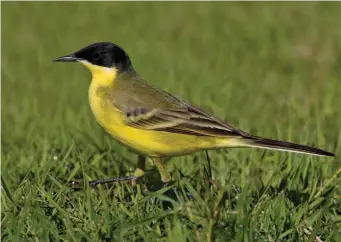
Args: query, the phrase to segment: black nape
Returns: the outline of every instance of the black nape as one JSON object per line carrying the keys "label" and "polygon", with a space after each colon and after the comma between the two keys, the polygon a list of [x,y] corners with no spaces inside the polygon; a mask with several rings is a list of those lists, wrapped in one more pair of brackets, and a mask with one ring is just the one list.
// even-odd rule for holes
{"label": "black nape", "polygon": [[74,53],[77,58],[81,58],[95,65],[106,67],[115,67],[121,70],[125,70],[131,68],[131,62],[129,57],[125,51],[121,48],[113,43],[107,42],[102,42],[98,43],[95,43],[84,48]]}

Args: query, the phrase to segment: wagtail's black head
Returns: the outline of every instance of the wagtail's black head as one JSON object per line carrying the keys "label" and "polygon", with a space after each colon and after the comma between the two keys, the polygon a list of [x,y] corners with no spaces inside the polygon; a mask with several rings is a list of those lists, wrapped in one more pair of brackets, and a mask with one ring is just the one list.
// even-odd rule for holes
{"label": "wagtail's black head", "polygon": [[53,60],[53,61],[58,62],[76,62],[78,61],[83,62],[87,62],[97,66],[106,67],[110,68],[114,67],[120,70],[124,70],[131,67],[131,62],[129,57],[123,49],[116,45],[112,43],[108,42],[98,42],[100,43],[95,43],[88,46],[77,51],[72,54],[60,57]]}

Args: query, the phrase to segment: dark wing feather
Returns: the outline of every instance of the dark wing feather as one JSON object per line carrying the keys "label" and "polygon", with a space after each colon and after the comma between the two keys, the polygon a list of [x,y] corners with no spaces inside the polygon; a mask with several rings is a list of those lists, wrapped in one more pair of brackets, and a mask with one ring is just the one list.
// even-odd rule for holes
{"label": "dark wing feather", "polygon": [[126,124],[136,128],[143,129],[153,130],[176,133],[196,135],[199,136],[245,136],[245,134],[236,129],[230,129],[230,127],[226,127],[220,123],[206,115],[199,114],[198,112],[193,112],[189,109],[153,109],[149,110],[146,114],[139,115],[140,111],[135,110],[127,114],[126,119]]}
{"label": "dark wing feather", "polygon": [[145,82],[134,72],[125,72],[118,77],[115,84],[112,88],[109,96],[114,106],[126,114],[125,123],[135,128],[153,130],[176,133],[206,136],[238,136],[249,137],[250,135],[225,123],[195,107],[164,91],[150,85]]}

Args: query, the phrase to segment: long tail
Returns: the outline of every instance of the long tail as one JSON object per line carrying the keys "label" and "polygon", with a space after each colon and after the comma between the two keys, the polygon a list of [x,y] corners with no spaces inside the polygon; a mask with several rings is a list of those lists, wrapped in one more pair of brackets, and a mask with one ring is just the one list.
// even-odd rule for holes
{"label": "long tail", "polygon": [[252,136],[252,137],[243,138],[241,141],[241,146],[246,147],[252,147],[259,148],[276,150],[283,151],[299,153],[308,154],[319,156],[335,156],[333,153],[320,149],[307,146],[293,143],[275,140],[260,137],[256,137]]}

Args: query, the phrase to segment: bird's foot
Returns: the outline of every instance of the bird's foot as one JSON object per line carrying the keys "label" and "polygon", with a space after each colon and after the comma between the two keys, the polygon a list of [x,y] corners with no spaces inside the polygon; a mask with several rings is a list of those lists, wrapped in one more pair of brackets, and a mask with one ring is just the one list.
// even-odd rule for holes
{"label": "bird's foot", "polygon": [[136,181],[141,178],[144,177],[145,173],[142,169],[138,168],[134,171],[134,175],[130,176],[119,177],[115,178],[103,179],[91,181],[88,183],[92,186],[95,186],[99,184],[105,184],[115,182],[127,181],[131,181],[133,186],[136,185]]}
{"label": "bird's foot", "polygon": [[127,181],[135,181],[140,177],[138,177],[134,175],[132,176],[128,176],[120,177],[105,179],[94,180],[89,182],[89,185],[94,186],[101,184],[101,185],[104,184],[116,182]]}

